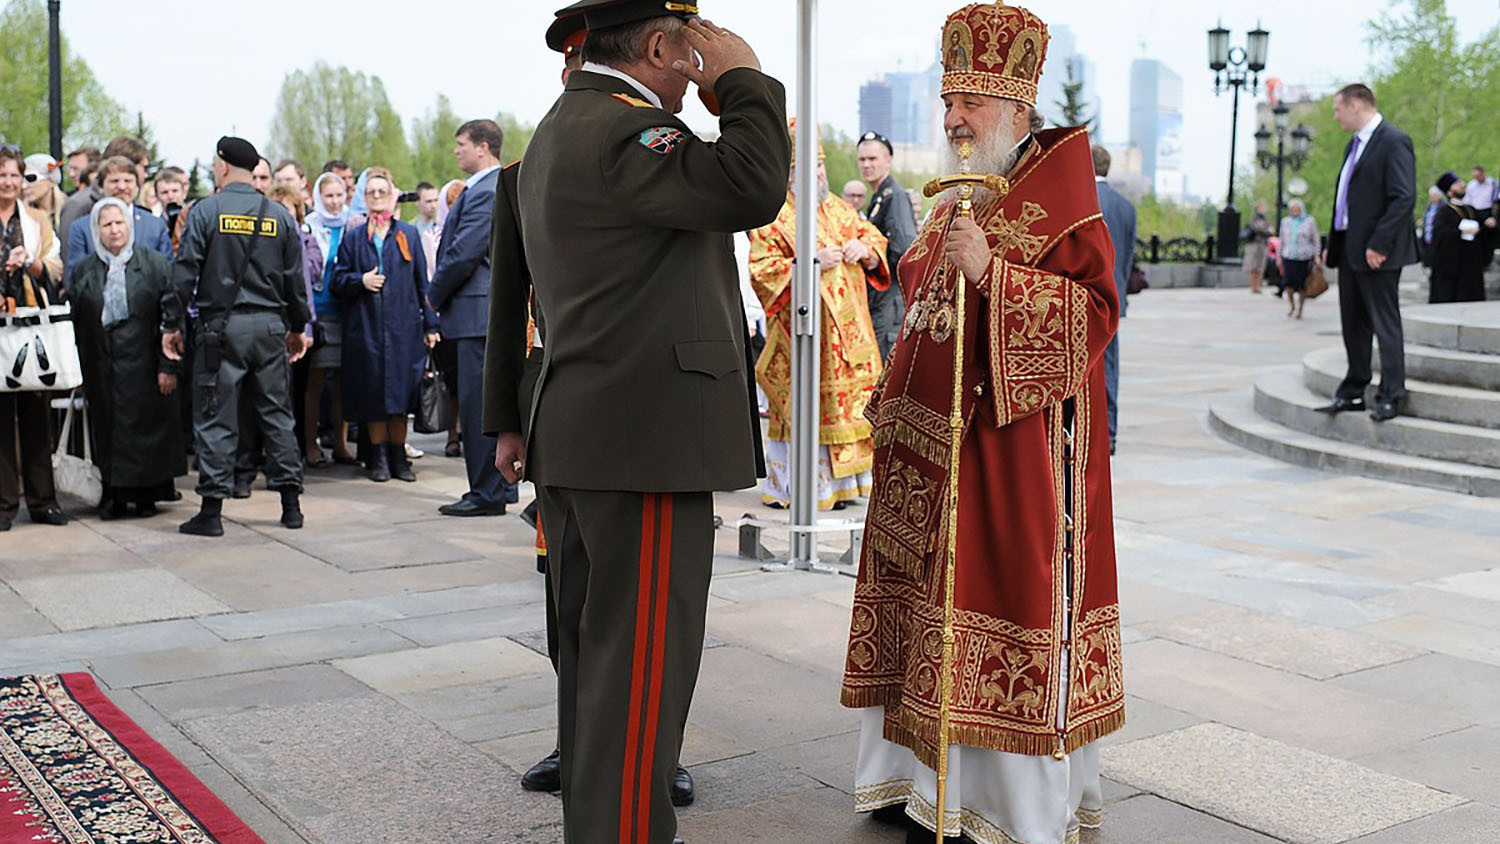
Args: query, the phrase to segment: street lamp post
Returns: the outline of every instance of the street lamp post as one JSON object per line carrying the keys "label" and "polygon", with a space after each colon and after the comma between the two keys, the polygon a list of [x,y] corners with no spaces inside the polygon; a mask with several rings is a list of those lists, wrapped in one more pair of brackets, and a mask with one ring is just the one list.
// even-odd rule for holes
{"label": "street lamp post", "polygon": [[[1285,211],[1284,184],[1285,170],[1289,167],[1294,172],[1300,171],[1307,157],[1313,135],[1311,129],[1300,123],[1288,133],[1290,107],[1283,101],[1278,101],[1272,109],[1276,148],[1272,153],[1270,142],[1274,133],[1262,124],[1255,134],[1258,163],[1262,169],[1269,170],[1274,166],[1277,174],[1276,221],[1280,221]],[[1286,142],[1289,133],[1292,140],[1292,151],[1287,153]]]}
{"label": "street lamp post", "polygon": [[1241,88],[1249,86],[1252,94],[1258,93],[1259,75],[1265,68],[1268,49],[1269,32],[1259,26],[1247,33],[1246,48],[1230,47],[1229,42],[1230,31],[1220,24],[1208,31],[1209,65],[1215,74],[1215,94],[1219,95],[1226,87],[1232,89],[1233,95],[1229,182],[1225,209],[1219,214],[1218,233],[1218,258],[1231,261],[1239,255],[1240,216],[1234,204],[1239,96]]}
{"label": "street lamp post", "polygon": [[61,79],[60,0],[48,0],[49,31],[49,152],[54,160],[61,162],[63,154],[63,127]]}

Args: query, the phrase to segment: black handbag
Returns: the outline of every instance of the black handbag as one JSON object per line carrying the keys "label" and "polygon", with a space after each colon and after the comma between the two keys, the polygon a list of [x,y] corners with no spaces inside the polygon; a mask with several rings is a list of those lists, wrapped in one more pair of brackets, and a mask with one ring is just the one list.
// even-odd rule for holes
{"label": "black handbag", "polygon": [[437,368],[430,350],[425,364],[419,392],[419,406],[414,421],[414,430],[421,434],[433,434],[447,432],[451,424],[450,407],[450,394],[447,386]]}

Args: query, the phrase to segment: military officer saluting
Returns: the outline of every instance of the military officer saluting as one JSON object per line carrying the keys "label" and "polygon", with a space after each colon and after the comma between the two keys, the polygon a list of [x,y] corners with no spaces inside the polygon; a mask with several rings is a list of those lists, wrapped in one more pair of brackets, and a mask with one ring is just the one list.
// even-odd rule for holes
{"label": "military officer saluting", "polygon": [[[730,233],[764,226],[778,216],[791,167],[783,85],[760,72],[755,54],[741,38],[696,17],[697,6],[665,0],[584,0],[559,14],[583,12],[589,34],[583,48],[584,67],[571,75],[561,98],[538,126],[519,174],[520,230],[537,306],[545,318],[544,356],[523,439],[502,436],[496,462],[513,472],[521,467],[539,487],[558,625],[559,729],[565,836],[569,844],[669,844],[677,828],[670,792],[700,663],[713,550],[713,491],[743,489],[756,480],[758,416],[750,399],[745,347],[747,333]],[[722,113],[720,139],[704,143],[677,117],[690,81],[715,97]]]}
{"label": "military officer saluting", "polygon": [[261,158],[249,141],[225,136],[218,144],[212,170],[219,192],[192,205],[177,252],[172,277],[175,292],[164,305],[163,353],[170,359],[181,359],[184,303],[192,298],[198,310],[192,380],[195,437],[199,462],[200,513],[179,528],[185,534],[222,537],[221,505],[231,494],[239,425],[239,402],[250,402],[266,444],[266,471],[270,487],[282,494],[282,524],[291,530],[303,527],[299,501],[303,479],[300,453],[296,443],[289,391],[289,364],[301,358],[310,344],[302,329],[310,315],[303,278],[301,246],[296,224],[281,204],[269,201],[251,186],[252,172]]}

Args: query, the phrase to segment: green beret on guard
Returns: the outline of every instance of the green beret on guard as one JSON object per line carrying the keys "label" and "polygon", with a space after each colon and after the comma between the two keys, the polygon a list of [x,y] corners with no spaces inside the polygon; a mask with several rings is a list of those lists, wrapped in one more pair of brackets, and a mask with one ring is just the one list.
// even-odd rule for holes
{"label": "green beret on guard", "polygon": [[583,12],[587,29],[592,32],[612,27],[625,25],[665,16],[675,16],[686,20],[699,15],[697,2],[672,2],[668,0],[582,0],[558,12],[559,17],[572,13]]}
{"label": "green beret on guard", "polygon": [[224,136],[218,142],[216,149],[217,156],[227,164],[234,167],[246,170],[254,170],[261,158],[255,147],[248,141],[241,138],[230,136]]}

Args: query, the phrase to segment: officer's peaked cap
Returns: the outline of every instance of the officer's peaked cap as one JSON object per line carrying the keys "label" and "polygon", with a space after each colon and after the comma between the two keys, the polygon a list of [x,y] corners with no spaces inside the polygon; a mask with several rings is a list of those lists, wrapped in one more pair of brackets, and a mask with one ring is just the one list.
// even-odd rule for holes
{"label": "officer's peaked cap", "polygon": [[580,11],[566,9],[559,12],[557,18],[546,32],[546,44],[550,50],[569,55],[580,46],[587,34],[584,14]]}
{"label": "officer's peaked cap", "polygon": [[224,136],[218,142],[216,149],[217,156],[230,166],[246,170],[254,170],[261,158],[255,147],[248,141],[241,138],[230,136]]}
{"label": "officer's peaked cap", "polygon": [[559,16],[579,12],[583,13],[587,30],[594,31],[634,23],[660,17],[675,16],[686,20],[699,14],[696,0],[688,0],[684,2],[672,2],[668,0],[581,0],[558,12]]}

